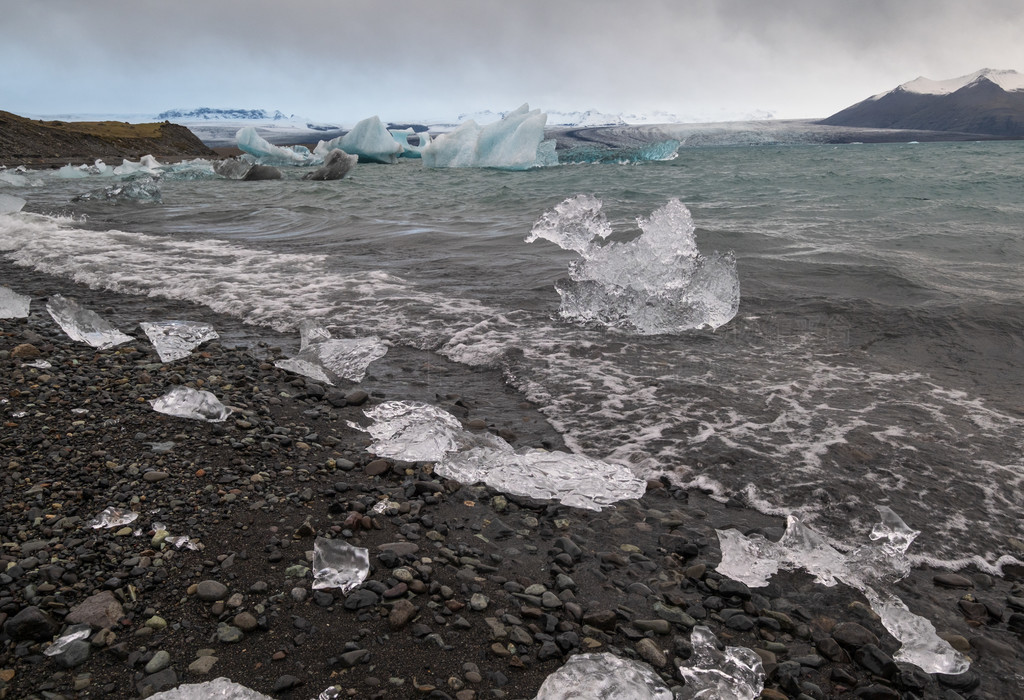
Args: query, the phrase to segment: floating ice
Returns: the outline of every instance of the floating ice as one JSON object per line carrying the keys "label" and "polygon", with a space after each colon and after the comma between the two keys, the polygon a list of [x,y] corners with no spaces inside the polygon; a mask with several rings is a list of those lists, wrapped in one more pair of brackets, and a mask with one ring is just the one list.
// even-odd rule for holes
{"label": "floating ice", "polygon": [[28,316],[31,298],[17,293],[5,286],[0,285],[0,318],[24,318]]}
{"label": "floating ice", "polygon": [[131,336],[122,333],[111,324],[93,311],[83,308],[73,299],[57,295],[49,297],[46,308],[51,316],[71,339],[101,349],[108,349],[133,340]]}
{"label": "floating ice", "polygon": [[641,662],[625,659],[609,653],[588,653],[574,655],[561,667],[544,680],[534,700],[593,700],[597,699],[662,700],[672,700],[672,693],[665,683],[650,666]]}
{"label": "floating ice", "polygon": [[679,666],[679,672],[686,684],[682,698],[701,698],[709,700],[755,700],[763,691],[765,676],[761,659],[753,650],[743,647],[726,647],[723,653],[718,649],[716,637],[707,626],[699,625],[693,628],[691,635],[692,654],[687,664]]}
{"label": "floating ice", "polygon": [[26,203],[25,199],[11,195],[0,193],[0,214],[9,214],[21,211]]}
{"label": "floating ice", "polygon": [[64,634],[57,639],[48,647],[42,652],[47,656],[57,656],[66,651],[72,642],[88,639],[91,635],[91,625],[83,623],[70,626],[66,629]]}
{"label": "floating ice", "polygon": [[141,322],[140,326],[155,348],[162,362],[166,363],[186,357],[199,345],[210,340],[220,338],[211,325],[197,322],[185,321],[165,321],[163,322]]}
{"label": "floating ice", "polygon": [[308,149],[297,150],[273,145],[259,135],[254,127],[248,126],[240,129],[236,134],[237,147],[256,158],[261,165],[310,165],[319,161],[309,153]]}
{"label": "floating ice", "polygon": [[124,159],[121,165],[113,168],[113,174],[118,175],[129,175],[137,173],[147,173],[151,175],[159,176],[163,166],[153,155],[145,155],[140,158],[140,161],[136,162]]}
{"label": "floating ice", "polygon": [[293,357],[276,361],[274,366],[332,385],[338,378],[355,382],[362,381],[369,364],[387,354],[387,346],[376,336],[352,339],[332,339],[326,328],[306,324],[300,330],[302,339],[299,353]]}
{"label": "floating ice", "polygon": [[162,197],[159,185],[151,176],[141,178],[95,190],[75,197],[71,201],[110,201],[114,202],[131,201],[161,203]]}
{"label": "floating ice", "polygon": [[507,493],[542,499],[553,499],[574,507],[597,510],[620,500],[642,497],[647,485],[625,467],[570,453],[533,449],[517,452],[506,440],[488,433],[474,434],[463,429],[457,418],[439,408],[418,401],[383,402],[365,413],[375,422],[366,428],[350,424],[367,432],[375,439],[368,449],[376,455],[409,461],[435,461],[434,473],[465,483],[481,482]]}
{"label": "floating ice", "polygon": [[321,537],[317,537],[314,543],[313,558],[312,564],[314,580],[312,585],[314,589],[339,588],[345,595],[365,580],[369,573],[370,567],[368,550],[364,548],[354,547],[340,540],[334,540]]}
{"label": "floating ice", "polygon": [[[402,145],[403,149],[401,153],[401,157],[417,159],[422,157],[422,151],[430,142],[430,135],[426,132],[416,132],[411,128],[401,130],[392,129],[388,131],[396,141]],[[419,145],[414,145],[410,144],[408,138],[415,134],[419,140]]]}
{"label": "floating ice", "polygon": [[324,159],[323,165],[316,170],[303,176],[303,180],[325,181],[342,179],[358,161],[358,156],[354,154],[349,154],[342,150],[335,149],[330,151]]}
{"label": "floating ice", "polygon": [[529,105],[525,104],[498,122],[481,127],[474,120],[468,120],[449,133],[440,135],[420,151],[424,165],[428,167],[486,167],[510,170],[521,170],[557,164],[554,141],[543,141],[547,115],[537,110],[529,111]]}
{"label": "floating ice", "polygon": [[214,172],[223,178],[237,180],[243,180],[248,172],[253,167],[253,163],[241,158],[228,158],[216,162],[213,166]]}
{"label": "floating ice", "polygon": [[579,195],[562,202],[535,222],[527,242],[544,239],[580,254],[581,258],[569,264],[569,280],[559,280],[555,286],[561,298],[560,314],[569,321],[592,322],[647,334],[671,333],[702,327],[717,328],[733,318],[739,308],[740,290],[735,258],[731,253],[702,256],[697,248],[692,218],[687,208],[675,198],[654,212],[649,219],[638,218],[641,235],[627,242],[597,243],[610,234],[611,229],[601,209],[601,200],[585,195]]}
{"label": "floating ice", "polygon": [[93,519],[86,524],[89,527],[94,529],[118,527],[134,522],[139,516],[138,512],[120,509],[112,506],[105,509],[101,512]]}
{"label": "floating ice", "polygon": [[790,570],[803,569],[814,575],[820,583],[830,587],[840,581],[862,592],[887,630],[903,645],[893,658],[917,665],[928,673],[960,674],[969,669],[969,660],[940,638],[929,621],[912,613],[892,591],[893,584],[909,575],[910,564],[905,552],[919,532],[911,529],[887,506],[877,506],[882,521],[872,529],[871,540],[884,540],[877,545],[864,545],[845,555],[828,544],[821,535],[790,514],[784,536],[777,542],[772,542],[760,535],[745,536],[736,530],[718,531],[722,554],[718,572],[753,587],[767,586],[768,579],[781,568]]}
{"label": "floating ice", "polygon": [[668,140],[636,147],[613,148],[602,146],[588,146],[576,147],[559,153],[559,163],[612,163],[623,164],[653,161],[666,161],[675,159],[678,155],[678,150],[681,144],[679,140]]}
{"label": "floating ice", "polygon": [[201,420],[211,422],[222,422],[230,415],[231,409],[225,406],[210,392],[203,390],[197,390],[182,386],[176,386],[160,398],[149,401],[155,410],[171,416]]}
{"label": "floating ice", "polygon": [[394,163],[402,152],[403,146],[388,131],[376,115],[360,121],[346,134],[328,141],[320,141],[314,150],[314,154],[325,159],[332,149],[341,149],[347,153],[357,155],[360,162]]}
{"label": "floating ice", "polygon": [[57,176],[66,179],[75,179],[88,177],[90,173],[87,168],[83,169],[70,164],[70,163],[60,168],[57,172]]}
{"label": "floating ice", "polygon": [[183,684],[172,689],[156,693],[149,696],[150,700],[273,700],[272,698],[223,677],[219,677],[211,681],[191,684]]}

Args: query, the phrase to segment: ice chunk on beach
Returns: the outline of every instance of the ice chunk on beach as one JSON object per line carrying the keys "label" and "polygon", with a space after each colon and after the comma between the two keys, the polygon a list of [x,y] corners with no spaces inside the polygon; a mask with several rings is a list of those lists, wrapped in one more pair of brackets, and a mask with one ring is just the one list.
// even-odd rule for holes
{"label": "ice chunk on beach", "polygon": [[672,692],[651,666],[644,663],[622,658],[610,653],[586,653],[571,656],[564,665],[545,679],[534,700],[592,700],[596,699],[663,700],[673,700]]}
{"label": "ice chunk on beach", "polygon": [[10,214],[20,212],[26,203],[25,199],[11,195],[0,193],[0,214]]}
{"label": "ice chunk on beach", "polygon": [[205,342],[219,338],[219,336],[211,325],[197,322],[175,320],[160,322],[143,322],[139,324],[156,350],[162,362],[166,363],[189,356],[194,349]]}
{"label": "ice chunk on beach", "polygon": [[424,166],[438,168],[484,167],[511,170],[523,170],[557,164],[553,141],[543,141],[547,115],[537,110],[530,110],[528,104],[523,104],[500,121],[480,127],[474,120],[468,120],[451,132],[439,135],[420,151]]}
{"label": "ice chunk on beach", "polygon": [[230,415],[231,409],[225,406],[210,392],[182,386],[176,386],[160,398],[149,401],[155,411],[172,416],[214,422],[222,422]]}
{"label": "ice chunk on beach", "polygon": [[736,262],[732,253],[703,255],[697,250],[694,224],[689,210],[675,198],[654,212],[649,219],[638,218],[641,235],[626,242],[599,243],[611,232],[598,199],[583,194],[564,201],[537,221],[525,241],[548,240],[581,256],[569,265],[569,279],[558,280],[555,286],[561,298],[560,314],[569,321],[599,324],[646,334],[673,333],[696,328],[716,328],[732,320],[739,308],[740,288]]}
{"label": "ice chunk on beach", "polygon": [[99,349],[108,349],[133,340],[131,336],[122,333],[111,324],[94,312],[81,306],[73,299],[57,295],[49,297],[46,308],[50,315],[68,336],[78,342],[82,342]]}
{"label": "ice chunk on beach", "polygon": [[238,148],[256,158],[259,163],[265,165],[295,165],[299,166],[315,164],[319,159],[314,158],[307,149],[298,150],[274,145],[259,135],[254,127],[248,126],[239,129],[236,135],[236,142]]}
{"label": "ice chunk on beach", "polygon": [[314,150],[314,154],[325,160],[331,150],[338,149],[357,156],[359,161],[390,164],[395,162],[402,152],[403,146],[388,131],[377,115],[362,120],[344,135],[328,141],[320,141]]}
{"label": "ice chunk on beach", "polygon": [[129,524],[135,521],[140,515],[136,512],[122,509],[111,506],[105,509],[85,525],[94,529],[118,527]]}
{"label": "ice chunk on beach", "polygon": [[753,700],[760,695],[764,687],[765,674],[760,656],[752,650],[744,647],[725,647],[724,651],[718,650],[718,640],[708,627],[698,624],[691,632],[692,654],[685,664],[679,667],[679,673],[686,682],[682,698],[704,698],[708,700]]}
{"label": "ice chunk on beach", "polygon": [[212,680],[198,683],[180,685],[175,688],[149,695],[150,700],[274,700],[270,697],[223,677]]}
{"label": "ice chunk on beach", "polygon": [[31,298],[28,296],[22,295],[5,286],[0,286],[0,318],[24,318],[28,316]]}
{"label": "ice chunk on beach", "polygon": [[409,461],[435,461],[434,473],[465,483],[483,483],[507,493],[541,499],[552,499],[577,508],[599,510],[617,501],[642,497],[647,485],[626,467],[571,453],[533,449],[518,452],[506,441],[489,433],[476,434],[464,429],[456,417],[437,407],[414,401],[383,402],[365,413],[374,422],[368,427],[352,426],[369,433],[375,440],[368,449],[379,456]]}
{"label": "ice chunk on beach", "polygon": [[48,647],[42,652],[47,656],[58,656],[67,651],[71,644],[76,641],[88,639],[92,633],[90,624],[83,623],[70,626],[65,630],[64,634],[59,637]]}
{"label": "ice chunk on beach", "polygon": [[357,382],[362,380],[369,365],[387,354],[387,346],[376,336],[351,339],[332,339],[327,328],[305,325],[300,330],[302,340],[299,353],[293,357],[276,361],[274,366],[332,385],[339,379]]}
{"label": "ice chunk on beach", "polygon": [[303,176],[303,180],[324,181],[330,181],[342,179],[358,162],[358,156],[354,154],[349,154],[339,149],[334,149],[327,154],[322,165],[316,170]]}
{"label": "ice chunk on beach", "polygon": [[312,585],[313,589],[337,588],[346,594],[363,582],[369,574],[370,567],[368,549],[352,546],[343,541],[317,537],[314,544],[312,568],[314,580]]}

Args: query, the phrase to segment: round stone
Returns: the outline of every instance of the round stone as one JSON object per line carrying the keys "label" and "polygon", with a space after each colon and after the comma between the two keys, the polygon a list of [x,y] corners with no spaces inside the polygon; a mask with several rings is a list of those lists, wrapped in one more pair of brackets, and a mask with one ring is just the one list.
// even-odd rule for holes
{"label": "round stone", "polygon": [[218,581],[210,580],[204,580],[197,585],[196,594],[199,599],[208,602],[213,602],[224,599],[228,591],[228,587]]}

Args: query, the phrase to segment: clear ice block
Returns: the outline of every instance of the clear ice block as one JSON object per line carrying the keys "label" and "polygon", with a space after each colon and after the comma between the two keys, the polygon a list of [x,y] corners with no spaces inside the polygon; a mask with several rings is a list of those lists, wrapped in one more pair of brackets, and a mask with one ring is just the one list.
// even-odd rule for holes
{"label": "clear ice block", "polygon": [[11,289],[5,286],[0,286],[0,318],[24,318],[29,315],[30,297],[16,293]]}
{"label": "clear ice block", "polygon": [[345,595],[363,582],[369,574],[370,567],[368,550],[364,548],[354,547],[340,540],[317,537],[314,543],[313,560],[312,566],[314,579],[313,589],[339,588]]}
{"label": "clear ice block", "polygon": [[300,324],[300,352],[294,357],[276,361],[275,366],[316,380],[331,385],[338,379],[357,382],[362,380],[368,367],[371,363],[387,354],[387,346],[376,336],[351,339],[332,339],[328,330],[315,322],[305,321]]}
{"label": "clear ice block", "polygon": [[51,316],[71,339],[101,349],[108,349],[135,339],[120,331],[107,321],[94,312],[81,306],[73,299],[57,295],[49,297],[46,307]]}
{"label": "clear ice block", "polygon": [[156,411],[173,416],[201,420],[211,422],[222,422],[230,415],[231,409],[225,406],[210,392],[203,390],[197,390],[182,386],[177,386],[158,399],[150,400],[151,404]]}
{"label": "clear ice block", "polygon": [[594,700],[598,699],[615,700],[623,699],[636,700],[672,700],[673,696],[669,688],[653,669],[645,663],[622,658],[610,653],[588,653],[574,655],[560,668],[545,679],[534,700]]}
{"label": "clear ice block", "polygon": [[679,672],[686,684],[682,698],[700,698],[710,700],[755,700],[763,691],[765,676],[761,659],[753,650],[743,647],[725,647],[724,652],[718,649],[716,637],[707,626],[697,625],[691,631],[691,644],[694,651],[686,664],[679,667]]}
{"label": "clear ice block", "polygon": [[162,362],[166,363],[186,357],[197,347],[207,341],[219,338],[219,336],[211,325],[197,322],[172,320],[161,322],[143,322],[139,324],[156,350]]}
{"label": "clear ice block", "polygon": [[93,529],[118,527],[134,522],[140,515],[136,512],[117,508],[112,506],[105,509],[93,519],[86,524]]}
{"label": "clear ice block", "polygon": [[234,682],[223,676],[210,681],[180,685],[175,688],[157,693],[149,696],[149,700],[273,700],[272,698]]}

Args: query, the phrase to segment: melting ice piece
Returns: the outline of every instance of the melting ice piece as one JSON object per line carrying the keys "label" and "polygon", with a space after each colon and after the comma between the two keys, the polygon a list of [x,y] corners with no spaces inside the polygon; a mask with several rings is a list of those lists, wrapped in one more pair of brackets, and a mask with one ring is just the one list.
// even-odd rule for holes
{"label": "melting ice piece", "polygon": [[66,631],[47,648],[42,652],[47,656],[58,656],[67,650],[71,643],[75,641],[88,639],[91,635],[91,625],[83,623],[70,626]]}
{"label": "melting ice piece", "polygon": [[60,168],[57,172],[57,176],[66,179],[75,179],[87,177],[90,175],[89,171],[80,167],[72,166],[70,163]]}
{"label": "melting ice piece", "polygon": [[5,286],[0,286],[0,318],[24,318],[28,316],[31,297],[17,293]]}
{"label": "melting ice piece", "polygon": [[159,175],[163,165],[159,163],[155,157],[151,155],[145,155],[140,158],[140,161],[135,162],[124,159],[121,165],[113,168],[113,174],[118,175],[131,175],[137,173],[148,173],[154,175]]}
{"label": "melting ice piece", "polygon": [[103,201],[116,202],[131,201],[161,203],[162,197],[159,185],[152,177],[144,177],[113,185],[73,197],[71,201]]}
{"label": "melting ice piece", "polygon": [[262,165],[308,165],[316,163],[319,159],[313,157],[307,149],[298,150],[274,145],[259,135],[254,127],[248,126],[240,129],[236,134],[237,147],[243,151],[255,157]]}
{"label": "melting ice piece", "polygon": [[199,345],[210,340],[220,338],[211,325],[197,322],[185,321],[165,321],[163,322],[141,322],[140,326],[155,348],[162,362],[166,363],[186,357]]}
{"label": "melting ice piece", "polygon": [[133,511],[119,509],[111,506],[107,508],[100,513],[92,520],[87,523],[87,526],[96,529],[117,527],[132,523],[138,518],[139,514]]}
{"label": "melting ice piece", "polygon": [[175,688],[157,693],[149,696],[150,700],[273,700],[272,698],[249,688],[236,683],[224,677],[220,677],[211,681],[191,684],[182,684]]}
{"label": "melting ice piece", "polygon": [[498,122],[481,127],[474,120],[468,120],[452,131],[438,136],[421,150],[423,164],[428,167],[485,167],[512,170],[522,170],[558,164],[553,141],[543,141],[547,115],[537,110],[530,111],[527,103]]}
{"label": "melting ice piece", "polygon": [[332,339],[329,332],[323,327],[307,323],[300,327],[301,339],[301,347],[299,353],[293,357],[275,362],[275,366],[332,385],[338,378],[356,382],[361,381],[371,363],[387,354],[387,346],[376,336],[352,339]]}
{"label": "melting ice piece", "polygon": [[672,700],[673,696],[669,688],[653,669],[645,663],[622,658],[609,653],[587,653],[574,655],[561,667],[544,680],[534,700],[591,700],[601,698],[607,699],[652,700]]}
{"label": "melting ice piece", "polygon": [[403,149],[403,145],[394,139],[376,115],[362,120],[344,135],[328,141],[320,141],[314,150],[314,154],[325,159],[332,149],[341,149],[347,153],[357,155],[360,162],[370,162],[390,164],[395,163]]}
{"label": "melting ice piece", "polygon": [[759,696],[764,686],[765,675],[760,657],[752,650],[744,647],[726,647],[724,652],[719,651],[716,638],[708,627],[700,625],[693,627],[691,635],[692,654],[686,665],[679,666],[679,672],[686,682],[683,698],[705,698],[709,700],[753,700]]}
{"label": "melting ice piece", "polygon": [[57,294],[49,298],[46,308],[51,316],[71,339],[102,349],[108,349],[135,339],[122,333],[111,324],[94,312],[80,306],[75,300]]}
{"label": "melting ice piece", "polygon": [[314,543],[313,560],[312,566],[314,579],[313,589],[338,588],[345,595],[365,580],[369,573],[370,567],[368,550],[364,548],[354,547],[340,540],[334,540],[321,537],[317,537]]}
{"label": "melting ice piece", "polygon": [[339,148],[330,151],[324,159],[323,165],[316,170],[303,176],[302,180],[325,181],[340,180],[358,163],[358,156],[354,154],[349,154]]}
{"label": "melting ice piece", "polygon": [[230,415],[231,409],[225,406],[210,392],[203,390],[197,390],[182,386],[176,386],[160,398],[149,401],[154,409],[158,412],[173,416],[201,420],[211,422],[222,422]]}
{"label": "melting ice piece", "polygon": [[368,432],[375,441],[368,449],[376,455],[409,461],[440,461],[449,453],[458,450],[464,431],[461,424],[455,416],[439,408],[424,403],[408,401],[388,401],[365,411],[365,415],[374,421],[368,428],[355,427]]}
{"label": "melting ice piece", "polygon": [[732,253],[704,256],[697,250],[694,224],[688,209],[675,198],[654,212],[649,219],[637,219],[642,234],[630,241],[601,244],[597,240],[607,238],[611,229],[601,209],[601,201],[583,194],[566,200],[542,216],[533,227],[527,243],[543,238],[580,254],[581,258],[569,264],[569,279],[556,282],[556,288],[561,298],[560,314],[569,321],[596,323],[646,334],[673,333],[695,328],[716,328],[732,320],[739,308],[740,288],[735,258]]}
{"label": "melting ice piece", "polygon": [[0,214],[9,214],[19,212],[23,208],[26,203],[25,199],[11,195],[0,193]]}

